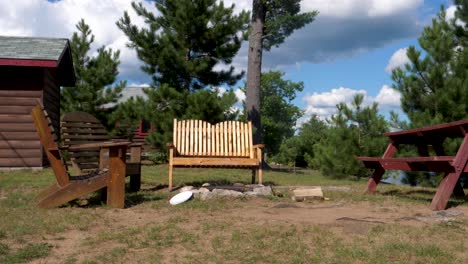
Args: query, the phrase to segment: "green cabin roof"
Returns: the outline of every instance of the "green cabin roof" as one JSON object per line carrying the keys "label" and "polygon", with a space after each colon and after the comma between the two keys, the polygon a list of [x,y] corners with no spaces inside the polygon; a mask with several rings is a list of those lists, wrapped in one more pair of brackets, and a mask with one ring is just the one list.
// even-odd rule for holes
{"label": "green cabin roof", "polygon": [[16,59],[39,60],[51,60],[58,61],[61,57],[65,49],[68,45],[68,39],[50,38],[20,37],[14,37],[0,36],[0,58],[9,59]]}

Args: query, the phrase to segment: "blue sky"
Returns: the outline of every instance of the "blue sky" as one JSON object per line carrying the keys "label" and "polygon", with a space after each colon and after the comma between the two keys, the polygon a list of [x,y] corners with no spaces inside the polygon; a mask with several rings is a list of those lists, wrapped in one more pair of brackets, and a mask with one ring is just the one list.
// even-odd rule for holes
{"label": "blue sky", "polygon": [[[324,118],[334,113],[335,104],[341,101],[347,102],[358,92],[366,94],[366,103],[379,102],[383,115],[392,110],[399,110],[399,94],[391,88],[392,83],[388,67],[393,68],[402,64],[405,60],[404,49],[411,45],[417,45],[417,39],[423,27],[429,23],[439,10],[441,3],[450,8],[452,2],[447,0],[303,0],[300,5],[303,11],[319,10],[320,14],[315,22],[296,32],[280,47],[264,54],[264,70],[272,69],[284,71],[287,79],[304,82],[304,92],[300,93],[294,103],[306,112],[306,117],[312,114],[318,114]],[[93,47],[93,51],[102,45],[121,50],[120,78],[135,86],[147,84],[150,79],[139,68],[141,64],[136,57],[135,52],[125,46],[128,40],[114,24],[127,9],[133,21],[140,26],[144,25],[143,21],[132,11],[129,0],[16,0],[0,2],[0,35],[15,36],[63,37],[70,38],[75,29],[75,25],[82,17],[89,24],[96,38]],[[245,42],[233,63],[237,70],[245,70],[247,63],[247,46]],[[236,3],[236,10],[251,9],[251,0],[224,0],[226,4]],[[156,11],[152,3],[144,2],[148,9]],[[234,87],[241,100],[243,95]]]}

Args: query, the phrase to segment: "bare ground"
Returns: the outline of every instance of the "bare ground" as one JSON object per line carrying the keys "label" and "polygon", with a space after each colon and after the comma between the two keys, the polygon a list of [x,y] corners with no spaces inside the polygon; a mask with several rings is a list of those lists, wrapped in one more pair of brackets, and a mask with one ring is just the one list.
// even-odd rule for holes
{"label": "bare ground", "polygon": [[[284,225],[301,227],[306,226],[315,226],[332,230],[343,234],[343,238],[355,235],[366,235],[373,226],[392,224],[423,228],[442,221],[457,220],[468,220],[468,207],[459,206],[438,214],[430,211],[427,205],[411,204],[402,204],[396,205],[390,202],[384,202],[377,205],[369,202],[332,201],[295,203],[286,200],[278,201],[260,198],[236,201],[240,207],[202,210],[188,208],[175,210],[171,207],[153,208],[142,204],[125,209],[89,208],[84,210],[94,210],[99,217],[88,229],[84,230],[73,229],[53,235],[44,236],[40,241],[53,245],[52,252],[48,257],[36,260],[32,263],[63,263],[70,258],[79,263],[88,259],[93,259],[104,252],[120,247],[125,248],[127,244],[117,239],[103,239],[102,243],[95,244],[89,242],[96,240],[96,236],[108,233],[115,233],[133,228],[143,228],[173,221],[183,221],[185,229],[194,230],[204,248],[210,248],[211,234],[205,234],[201,226],[211,223],[225,223],[227,227],[218,229],[219,233],[228,233],[234,227]],[[140,263],[151,258],[151,250],[144,247],[133,247],[127,249],[121,260],[125,263]],[[198,254],[188,248],[178,245],[162,249],[156,262],[169,263],[173,255]],[[133,239],[138,240],[143,234],[137,234]],[[213,200],[206,203],[213,203],[217,201]]]}

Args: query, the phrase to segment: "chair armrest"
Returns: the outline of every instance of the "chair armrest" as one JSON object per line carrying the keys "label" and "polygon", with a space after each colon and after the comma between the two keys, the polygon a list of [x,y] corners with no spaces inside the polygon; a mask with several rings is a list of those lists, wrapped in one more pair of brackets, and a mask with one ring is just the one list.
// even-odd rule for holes
{"label": "chair armrest", "polygon": [[254,150],[256,148],[260,148],[261,149],[265,147],[265,145],[263,144],[255,144],[257,145],[253,145]]}
{"label": "chair armrest", "polygon": [[90,143],[80,144],[69,146],[66,148],[71,151],[77,150],[88,149],[99,148],[114,147],[123,146],[127,146],[131,143],[129,142],[99,142],[95,143]]}

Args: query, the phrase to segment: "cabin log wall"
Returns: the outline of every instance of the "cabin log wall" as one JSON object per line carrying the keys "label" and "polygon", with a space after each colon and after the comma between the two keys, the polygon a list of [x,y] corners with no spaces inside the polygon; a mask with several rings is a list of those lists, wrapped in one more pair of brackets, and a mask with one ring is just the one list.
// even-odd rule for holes
{"label": "cabin log wall", "polygon": [[43,158],[42,149],[33,122],[31,115],[31,110],[36,104],[36,99],[42,100],[43,95],[44,73],[44,69],[31,67],[0,67],[0,169],[24,167],[43,167]]}

